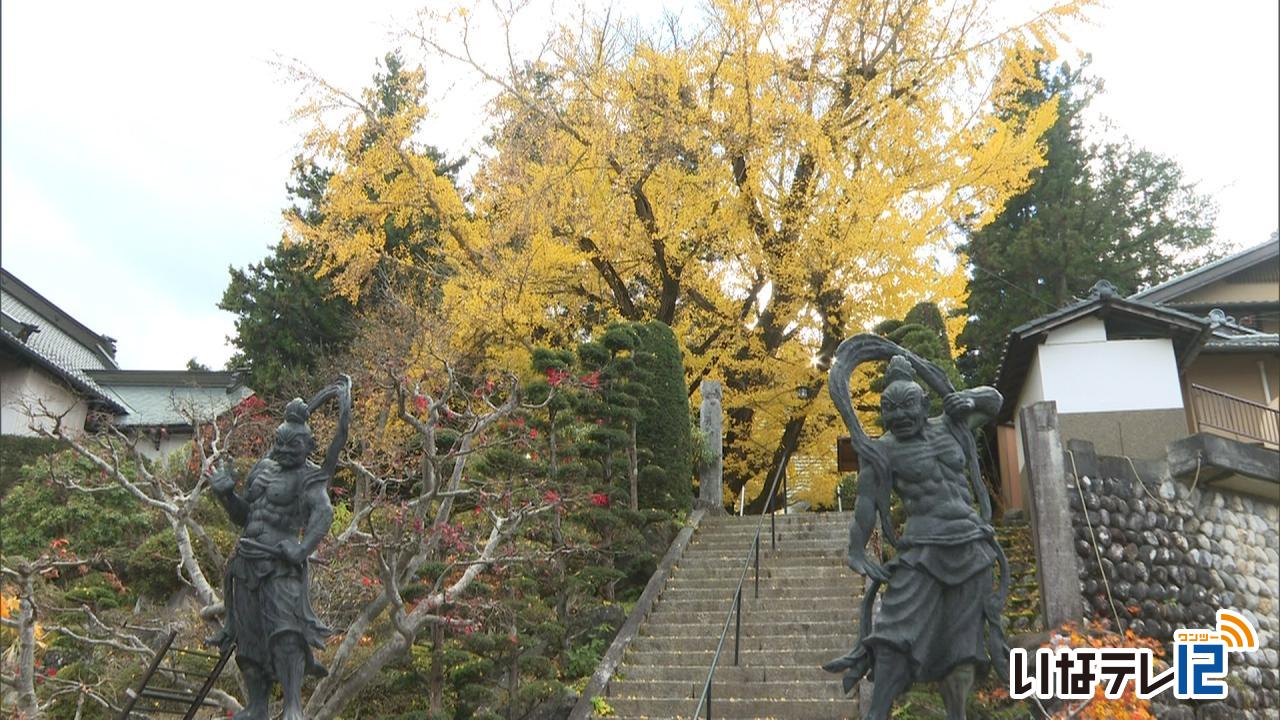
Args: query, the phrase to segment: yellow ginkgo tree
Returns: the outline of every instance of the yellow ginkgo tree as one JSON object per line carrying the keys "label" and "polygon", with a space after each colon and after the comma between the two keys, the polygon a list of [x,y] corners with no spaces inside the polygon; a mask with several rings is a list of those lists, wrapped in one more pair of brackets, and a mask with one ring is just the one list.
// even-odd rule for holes
{"label": "yellow ginkgo tree", "polygon": [[420,41],[428,64],[458,64],[492,89],[490,147],[463,190],[435,172],[435,162],[414,138],[428,109],[420,102],[389,116],[372,111],[376,98],[343,93],[314,78],[314,127],[307,139],[316,160],[332,168],[322,222],[292,224],[291,240],[309,244],[340,290],[355,296],[389,251],[382,229],[406,227],[417,214],[432,216],[448,271],[421,273],[452,333],[449,343],[496,367],[525,367],[529,350],[596,331],[611,319],[660,320],[672,326],[683,346],[691,395],[706,376],[725,382],[727,493],[755,498],[785,456],[799,456],[830,468],[828,482],[808,481],[811,500],[832,500],[837,417],[823,387],[827,359],[842,339],[926,300],[955,309],[965,288],[963,265],[951,250],[958,226],[984,225],[1043,161],[1039,140],[1056,115],[1053,103],[1021,109],[1017,99],[1037,83],[1033,63],[1051,55],[1060,24],[1080,14],[1077,2],[1056,5],[1011,28],[994,23],[989,0],[712,0],[700,14],[650,31],[608,13],[585,9],[552,32],[539,52],[523,58],[512,52],[516,31],[538,18],[525,4],[506,14],[485,3],[424,15],[410,35]]}

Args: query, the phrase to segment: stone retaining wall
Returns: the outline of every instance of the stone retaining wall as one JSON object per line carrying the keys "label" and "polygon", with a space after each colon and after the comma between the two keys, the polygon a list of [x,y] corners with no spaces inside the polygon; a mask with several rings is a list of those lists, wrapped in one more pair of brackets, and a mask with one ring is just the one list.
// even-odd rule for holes
{"label": "stone retaining wall", "polygon": [[1225,701],[1179,704],[1170,691],[1155,698],[1157,716],[1173,718],[1275,718],[1280,712],[1280,665],[1280,510],[1275,503],[1170,478],[1159,464],[1095,455],[1090,442],[1069,441],[1066,465],[1075,547],[1080,563],[1085,615],[1110,619],[1117,613],[1124,627],[1168,645],[1175,629],[1214,627],[1218,607],[1239,609],[1260,633],[1260,651],[1230,654],[1229,696]]}

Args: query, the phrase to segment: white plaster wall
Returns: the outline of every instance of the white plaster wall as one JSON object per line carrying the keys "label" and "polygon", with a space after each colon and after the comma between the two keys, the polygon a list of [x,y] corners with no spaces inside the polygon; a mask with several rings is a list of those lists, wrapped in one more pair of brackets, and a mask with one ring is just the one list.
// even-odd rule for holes
{"label": "white plaster wall", "polygon": [[1167,409],[1181,409],[1183,404],[1174,351],[1169,339],[1142,339],[1092,342],[1045,344],[1038,351],[1044,399],[1057,401],[1059,414]]}
{"label": "white plaster wall", "polygon": [[1101,318],[1087,317],[1047,333],[1044,343],[1046,345],[1070,344],[1092,342],[1106,342],[1107,337],[1105,323]]}
{"label": "white plaster wall", "polygon": [[[60,382],[33,367],[6,363],[0,370],[0,432],[11,435],[32,436],[39,434],[30,428],[31,419],[28,415],[29,410],[40,413],[40,402],[53,415],[63,415],[62,424],[64,429],[78,433],[83,432],[87,411],[87,404],[77,395]],[[37,424],[51,430],[55,422],[46,418],[37,418]]]}
{"label": "white plaster wall", "polygon": [[138,440],[137,448],[141,451],[142,455],[152,460],[164,460],[177,451],[192,440],[193,434],[189,432],[171,432],[168,436],[160,440],[158,450],[155,443],[144,432]]}
{"label": "white plaster wall", "polygon": [[[1018,410],[1045,399],[1055,401],[1059,415],[1082,413],[1183,409],[1182,393],[1172,343],[1169,339],[1107,340],[1104,321],[1090,316],[1051,332],[1037,349],[1017,404]],[[1020,420],[1015,410],[1014,420],[1019,476],[1023,474],[1025,466]]]}

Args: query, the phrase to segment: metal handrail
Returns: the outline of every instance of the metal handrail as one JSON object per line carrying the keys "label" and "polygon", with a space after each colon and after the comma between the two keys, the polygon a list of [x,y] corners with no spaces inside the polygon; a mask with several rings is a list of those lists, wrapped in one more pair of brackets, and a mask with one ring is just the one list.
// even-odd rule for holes
{"label": "metal handrail", "polygon": [[1280,444],[1280,411],[1266,405],[1198,384],[1190,384],[1193,413],[1196,421],[1197,429],[1210,428],[1270,445]]}
{"label": "metal handrail", "polygon": [[734,657],[734,666],[739,664],[742,592],[742,587],[753,558],[755,567],[755,597],[759,599],[759,544],[766,512],[771,517],[771,537],[772,545],[776,550],[776,522],[773,518],[776,507],[776,496],[779,478],[784,476],[784,471],[789,461],[790,452],[786,452],[779,465],[769,489],[768,499],[757,523],[757,529],[744,561],[734,596],[734,601],[729,610],[712,660],[698,705],[692,717],[697,718],[706,707],[706,720],[712,719],[711,702],[711,690],[713,678],[723,649],[730,623],[736,618]]}

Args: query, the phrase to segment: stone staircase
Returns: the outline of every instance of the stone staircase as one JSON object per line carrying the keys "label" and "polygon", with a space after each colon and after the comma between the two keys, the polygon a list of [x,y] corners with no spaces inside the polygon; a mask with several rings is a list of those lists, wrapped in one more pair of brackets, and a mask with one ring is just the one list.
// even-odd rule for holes
{"label": "stone staircase", "polygon": [[[743,587],[742,634],[738,667],[734,666],[734,628],[731,623],[712,688],[712,717],[725,719],[830,720],[859,717],[856,699],[843,697],[839,676],[822,672],[820,664],[849,650],[854,641],[863,582],[843,564],[851,513],[805,513],[777,516],[777,550],[771,550],[768,518],[761,536],[759,600],[754,597],[754,574],[750,568]],[[709,517],[703,520],[609,685],[604,699],[616,720],[690,718],[694,712],[759,518]]]}

